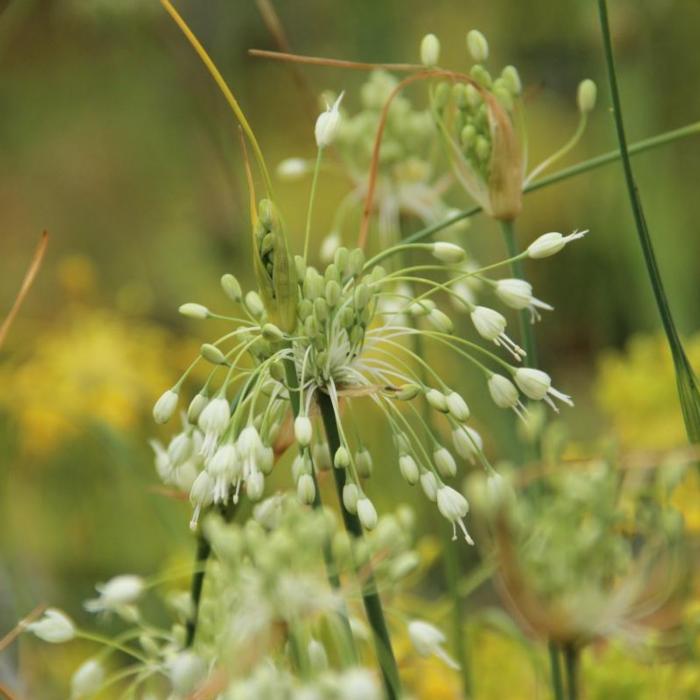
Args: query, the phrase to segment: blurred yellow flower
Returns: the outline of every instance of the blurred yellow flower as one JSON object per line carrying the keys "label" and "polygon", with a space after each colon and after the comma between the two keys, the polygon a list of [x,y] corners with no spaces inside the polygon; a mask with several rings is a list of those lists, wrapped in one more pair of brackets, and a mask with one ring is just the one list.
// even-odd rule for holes
{"label": "blurred yellow flower", "polygon": [[[596,397],[604,411],[611,417],[615,432],[625,447],[635,449],[665,449],[687,443],[677,392],[672,360],[664,338],[660,335],[639,336],[632,338],[624,352],[607,352],[601,357],[595,391]],[[686,350],[693,367],[700,367],[700,335],[696,335],[686,343]]]}
{"label": "blurred yellow flower", "polygon": [[0,403],[19,423],[21,447],[29,454],[39,455],[48,453],[62,441],[78,433],[87,422],[103,422],[118,430],[130,429],[145,415],[149,414],[154,401],[171,382],[173,371],[171,365],[176,362],[167,332],[157,326],[119,316],[107,310],[76,307],[66,311],[50,328],[32,338],[33,351],[27,359],[15,364],[7,362],[0,369],[0,381],[4,387]]}

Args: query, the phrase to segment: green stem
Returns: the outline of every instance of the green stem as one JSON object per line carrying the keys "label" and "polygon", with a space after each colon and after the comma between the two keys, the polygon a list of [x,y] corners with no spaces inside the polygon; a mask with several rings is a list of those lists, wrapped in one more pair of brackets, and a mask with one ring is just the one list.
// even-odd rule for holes
{"label": "green stem", "polygon": [[567,681],[567,700],[578,700],[579,696],[579,671],[580,651],[572,644],[566,644],[563,648],[564,661]]}
{"label": "green stem", "polygon": [[[363,571],[360,573],[360,567],[356,561],[357,574],[362,573],[365,583],[362,588],[362,597],[369,624],[372,630],[375,647],[384,682],[387,698],[394,700],[401,697],[401,688],[398,670],[381,602],[371,566],[367,563],[362,566]],[[318,402],[330,449],[333,456],[341,444],[338,428],[332,403],[329,394],[319,392]],[[334,466],[332,469],[344,524],[347,531],[352,537],[359,540],[363,538],[362,526],[357,516],[347,511],[343,504],[342,494],[345,483],[345,471]]]}
{"label": "green stem", "polygon": [[[346,607],[343,601],[338,613],[344,638],[343,647],[347,654],[350,665],[355,664],[359,661],[359,655],[356,646]],[[300,397],[298,389],[298,379],[294,362],[291,358],[287,358],[284,363],[288,389],[293,413],[295,417],[299,415],[300,405]],[[333,555],[330,539],[326,537],[322,549],[323,557],[329,583],[334,591],[340,591],[341,585],[338,568]],[[320,510],[323,506],[318,482],[314,468],[312,469],[312,477],[315,489],[313,507]]]}
{"label": "green stem", "polygon": [[548,650],[549,658],[552,689],[553,689],[554,700],[565,700],[563,683],[560,660],[560,652],[559,648],[555,642],[550,640],[548,643]]}
{"label": "green stem", "polygon": [[[524,364],[529,367],[537,367],[538,363],[538,358],[537,347],[533,329],[529,316],[529,311],[526,309],[522,309],[518,312],[520,329],[520,337],[527,355],[524,360]],[[502,221],[501,224],[503,235],[509,257],[512,258],[511,266],[511,270],[514,277],[520,279],[525,279],[522,261],[520,257],[515,234],[515,227],[513,221]]]}
{"label": "green stem", "polygon": [[613,107],[615,125],[629,199],[640,243],[656,302],[673,358],[680,401],[688,438],[692,443],[700,442],[700,394],[695,376],[686,355],[675,324],[667,298],[644,214],[641,200],[632,169],[629,150],[627,144],[613,52],[606,1],[598,0],[599,16]]}
{"label": "green stem", "polygon": [[192,607],[191,616],[186,623],[186,631],[185,648],[191,647],[194,641],[195,637],[202,591],[206,570],[206,564],[211,552],[211,545],[201,531],[197,534],[197,544],[195,558],[195,565],[194,572],[191,583],[191,594]]}
{"label": "green stem", "polygon": [[310,239],[310,235],[313,207],[316,193],[318,177],[324,148],[319,146],[318,150],[313,173],[306,221],[303,255],[304,263],[306,264],[308,253],[308,247]]}
{"label": "green stem", "polygon": [[[620,150],[616,149],[599,155],[555,172],[532,183],[525,187],[523,191],[529,193],[598,168],[620,159],[622,154]],[[700,134],[700,121],[681,127],[632,144],[628,148],[628,155],[635,155],[673,142],[695,134]],[[474,206],[442,221],[420,230],[404,239],[405,242],[413,242],[422,240],[439,231],[467,218],[474,216],[482,211],[482,207]]]}

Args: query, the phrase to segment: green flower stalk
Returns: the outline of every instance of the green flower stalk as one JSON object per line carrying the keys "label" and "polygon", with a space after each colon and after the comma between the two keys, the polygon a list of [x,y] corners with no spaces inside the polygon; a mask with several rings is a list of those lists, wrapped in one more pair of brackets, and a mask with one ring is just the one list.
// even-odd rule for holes
{"label": "green flower stalk", "polygon": [[599,17],[612,99],[616,130],[629,198],[645,263],[671,352],[675,368],[678,391],[688,439],[693,443],[700,442],[700,392],[697,379],[685,352],[673,318],[644,214],[640,195],[634,179],[624,125],[621,101],[618,88],[612,42],[605,0],[598,0]]}

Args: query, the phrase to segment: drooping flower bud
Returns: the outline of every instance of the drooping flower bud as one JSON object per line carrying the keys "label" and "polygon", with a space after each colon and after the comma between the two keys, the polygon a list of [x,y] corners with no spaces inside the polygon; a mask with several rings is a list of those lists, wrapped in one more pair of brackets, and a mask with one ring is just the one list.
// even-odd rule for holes
{"label": "drooping flower bud", "polygon": [[597,96],[597,87],[595,82],[589,79],[585,79],[579,84],[577,94],[577,103],[579,111],[585,114],[591,112],[595,107]]}
{"label": "drooping flower bud", "polygon": [[455,244],[443,241],[433,242],[432,253],[434,257],[442,262],[449,263],[458,263],[464,260],[466,256],[466,251],[461,247]]}
{"label": "drooping flower bud", "polygon": [[95,659],[88,659],[75,671],[71,679],[71,700],[77,700],[81,698],[91,697],[95,695],[102,685],[105,678],[105,673],[102,664]]}
{"label": "drooping flower bud", "polygon": [[402,476],[410,485],[414,485],[419,482],[420,474],[418,466],[414,458],[408,454],[402,454],[399,458],[399,468]]}
{"label": "drooping flower bud", "polygon": [[357,515],[363,527],[368,530],[372,530],[376,527],[378,519],[377,513],[375,508],[371,501],[366,497],[362,497],[357,502]]}
{"label": "drooping flower bud", "polygon": [[156,423],[163,424],[170,420],[177,407],[178,401],[178,394],[174,389],[169,389],[162,394],[154,405],[153,412],[153,416]]}
{"label": "drooping flower bud", "polygon": [[200,353],[202,357],[213,364],[217,365],[226,363],[226,358],[220,349],[215,345],[208,343],[203,343],[200,349]]}
{"label": "drooping flower bud", "polygon": [[294,426],[294,431],[296,440],[303,448],[310,444],[312,436],[312,424],[310,419],[306,416],[299,416],[295,419]]}
{"label": "drooping flower bud", "polygon": [[532,243],[528,247],[526,252],[530,258],[537,259],[548,257],[557,253],[563,249],[569,242],[582,238],[589,232],[586,230],[582,231],[576,231],[564,237],[561,233],[555,232],[546,233],[540,236]]}
{"label": "drooping flower bud", "polygon": [[44,641],[51,643],[62,643],[70,640],[74,638],[76,633],[75,627],[70,618],[61,611],[55,608],[47,608],[40,619],[26,625],[26,629],[31,632]]}
{"label": "drooping flower bud", "polygon": [[488,59],[489,51],[488,43],[484,35],[479,30],[472,30],[468,32],[466,39],[467,47],[469,52],[474,61],[478,63],[483,63]]}
{"label": "drooping flower bud", "polygon": [[222,275],[221,281],[221,285],[226,295],[234,302],[240,302],[242,298],[242,290],[240,284],[235,276],[229,273]]}

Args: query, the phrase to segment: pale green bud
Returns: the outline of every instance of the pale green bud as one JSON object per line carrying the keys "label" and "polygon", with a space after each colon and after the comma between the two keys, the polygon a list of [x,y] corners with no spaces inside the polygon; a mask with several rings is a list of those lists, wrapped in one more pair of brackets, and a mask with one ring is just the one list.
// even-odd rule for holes
{"label": "pale green bud", "polygon": [[470,74],[473,79],[483,87],[489,89],[492,85],[492,78],[490,74],[486,68],[480,64],[476,64],[470,69]]}
{"label": "pale green bud", "polygon": [[489,159],[491,152],[491,145],[488,139],[482,136],[478,136],[475,143],[475,152],[478,159],[485,162]]}
{"label": "pale green bud", "polygon": [[274,379],[279,382],[286,382],[286,372],[284,364],[281,360],[277,360],[271,364],[269,368],[270,376]]}
{"label": "pale green bud", "polygon": [[206,343],[200,347],[200,353],[202,357],[213,364],[222,364],[226,363],[226,358],[219,348],[212,344]]}
{"label": "pale green bud", "polygon": [[444,413],[448,412],[447,400],[445,394],[436,389],[429,389],[425,395],[428,402],[431,407],[436,410]]}
{"label": "pale green bud", "polygon": [[334,262],[337,267],[339,272],[341,275],[345,272],[348,265],[349,257],[349,252],[346,246],[341,246],[335,251],[334,258]]}
{"label": "pale green bud", "polygon": [[454,331],[454,326],[452,320],[443,312],[437,308],[432,310],[431,310],[427,317],[428,319],[437,330],[443,333],[450,334]]}
{"label": "pale green bud", "polygon": [[314,314],[318,321],[323,322],[327,320],[329,314],[328,309],[328,305],[324,297],[325,296],[320,296],[314,300]]}
{"label": "pale green bud", "polygon": [[357,275],[361,272],[365,262],[365,255],[362,249],[357,248],[350,251],[348,262],[348,272],[352,275]]}
{"label": "pale green bud", "polygon": [[391,562],[389,573],[390,578],[395,581],[401,581],[416,570],[420,564],[420,555],[414,551],[408,551],[403,553]]}
{"label": "pale green bud", "polygon": [[332,465],[332,461],[329,446],[327,442],[315,444],[312,449],[313,461],[318,471],[326,471],[330,469]]}
{"label": "pale green bud", "polygon": [[350,464],[350,460],[349,455],[347,450],[344,446],[340,446],[336,451],[334,458],[334,464],[336,468],[342,469],[346,469]]}
{"label": "pale green bud", "polygon": [[467,47],[470,54],[474,61],[478,63],[483,63],[488,59],[489,51],[488,43],[484,35],[479,30],[472,30],[468,32],[466,39]]}
{"label": "pale green bud", "polygon": [[421,387],[416,384],[404,384],[395,394],[396,398],[400,400],[411,400],[417,396],[421,391]]}
{"label": "pale green bud", "polygon": [[449,242],[442,241],[438,241],[432,244],[432,255],[441,262],[450,263],[458,263],[464,260],[466,256],[464,249],[457,245]]}
{"label": "pale green bud", "polygon": [[249,291],[245,297],[245,305],[250,314],[255,318],[260,318],[263,316],[265,309],[263,302],[257,292],[253,291]]}
{"label": "pale green bud", "polygon": [[188,407],[187,416],[190,423],[196,424],[202,411],[209,402],[209,398],[204,393],[198,393],[192,399]]}
{"label": "pale green bud", "polygon": [[597,99],[597,87],[595,82],[589,79],[585,79],[578,85],[577,100],[579,111],[583,113],[589,113],[594,109]]}
{"label": "pale green bud", "polygon": [[79,698],[93,697],[101,687],[105,678],[105,674],[103,666],[95,659],[88,659],[76,670],[71,679],[71,698],[75,700]]}
{"label": "pale green bud", "polygon": [[522,83],[517,69],[513,65],[508,65],[503,70],[501,76],[510,93],[514,96],[519,96],[522,92]]}
{"label": "pale green bud", "polygon": [[312,302],[308,299],[303,299],[299,302],[298,309],[298,315],[301,321],[305,321],[313,312],[313,306]]}
{"label": "pale green bud", "polygon": [[312,639],[308,645],[308,654],[310,665],[315,673],[321,673],[328,669],[329,664],[327,655],[324,647],[317,639]]}
{"label": "pale green bud", "polygon": [[475,127],[471,124],[466,124],[463,128],[460,134],[460,138],[462,145],[465,149],[473,145],[475,141],[477,133]]}
{"label": "pale green bud", "polygon": [[312,301],[323,294],[324,294],[325,279],[320,275],[316,269],[312,267],[308,267],[304,278],[303,289],[304,297]]}
{"label": "pale green bud", "polygon": [[358,473],[362,478],[368,478],[372,475],[373,465],[372,458],[369,450],[363,447],[356,453],[355,461]]}
{"label": "pale green bud", "polygon": [[339,283],[334,280],[331,280],[327,282],[325,289],[325,298],[327,303],[331,308],[337,305],[341,295],[342,290]]}
{"label": "pale green bud", "polygon": [[301,502],[307,505],[312,505],[315,499],[316,491],[313,477],[309,474],[301,474],[297,482],[297,496]]}
{"label": "pale green bud", "polygon": [[465,93],[468,104],[473,108],[479,107],[482,103],[482,97],[480,92],[475,86],[471,84],[467,84],[465,87]]}
{"label": "pale green bud", "polygon": [[324,272],[324,279],[328,282],[332,280],[338,283],[340,282],[340,273],[335,263],[330,263],[326,268]]}
{"label": "pale green bud", "polygon": [[433,456],[436,468],[443,478],[451,478],[455,476],[457,472],[457,466],[453,456],[445,447],[440,447],[434,451]]}
{"label": "pale green bud", "polygon": [[357,514],[357,505],[360,494],[359,490],[354,483],[349,482],[344,485],[342,495],[343,505],[347,511],[353,514]]}
{"label": "pale green bud", "polygon": [[414,458],[408,454],[404,454],[399,457],[399,466],[400,472],[404,479],[411,485],[415,485],[419,481],[420,474],[418,466]]}
{"label": "pale green bud", "polygon": [[363,527],[368,530],[371,530],[375,528],[377,524],[378,518],[376,510],[371,501],[366,497],[362,497],[357,502],[357,515]]}
{"label": "pale green bud", "polygon": [[434,94],[434,103],[437,110],[441,110],[445,108],[449,101],[451,89],[449,83],[443,82],[436,87]]}
{"label": "pale green bud", "polygon": [[163,424],[170,420],[177,407],[178,401],[178,392],[172,389],[169,389],[160,396],[153,408],[153,416],[156,423]]}
{"label": "pale green bud", "polygon": [[306,270],[306,265],[303,257],[298,255],[294,256],[294,263],[297,276],[297,279],[302,280],[305,278]]}
{"label": "pale green bud", "polygon": [[420,53],[421,63],[427,67],[433,67],[438,64],[440,53],[440,43],[438,38],[433,34],[431,33],[424,36],[421,42],[420,49]]}
{"label": "pale green bud", "polygon": [[195,303],[184,303],[179,308],[179,313],[190,318],[199,319],[204,319],[208,318],[210,312],[205,306]]}
{"label": "pale green bud", "polygon": [[282,331],[275,325],[271,323],[267,323],[262,326],[261,332],[264,339],[268,341],[273,342],[280,341],[284,339],[284,335]]}
{"label": "pale green bud", "polygon": [[354,299],[355,307],[360,310],[364,309],[369,302],[371,296],[371,292],[367,284],[362,283],[356,287],[354,294]]}
{"label": "pale green bud", "polygon": [[221,276],[221,285],[224,292],[233,302],[240,302],[242,298],[242,292],[240,284],[234,275],[228,273]]}
{"label": "pale green bud", "polygon": [[469,418],[470,412],[467,404],[460,394],[456,392],[450,392],[446,398],[446,404],[449,412],[457,421],[462,422],[466,421]]}

